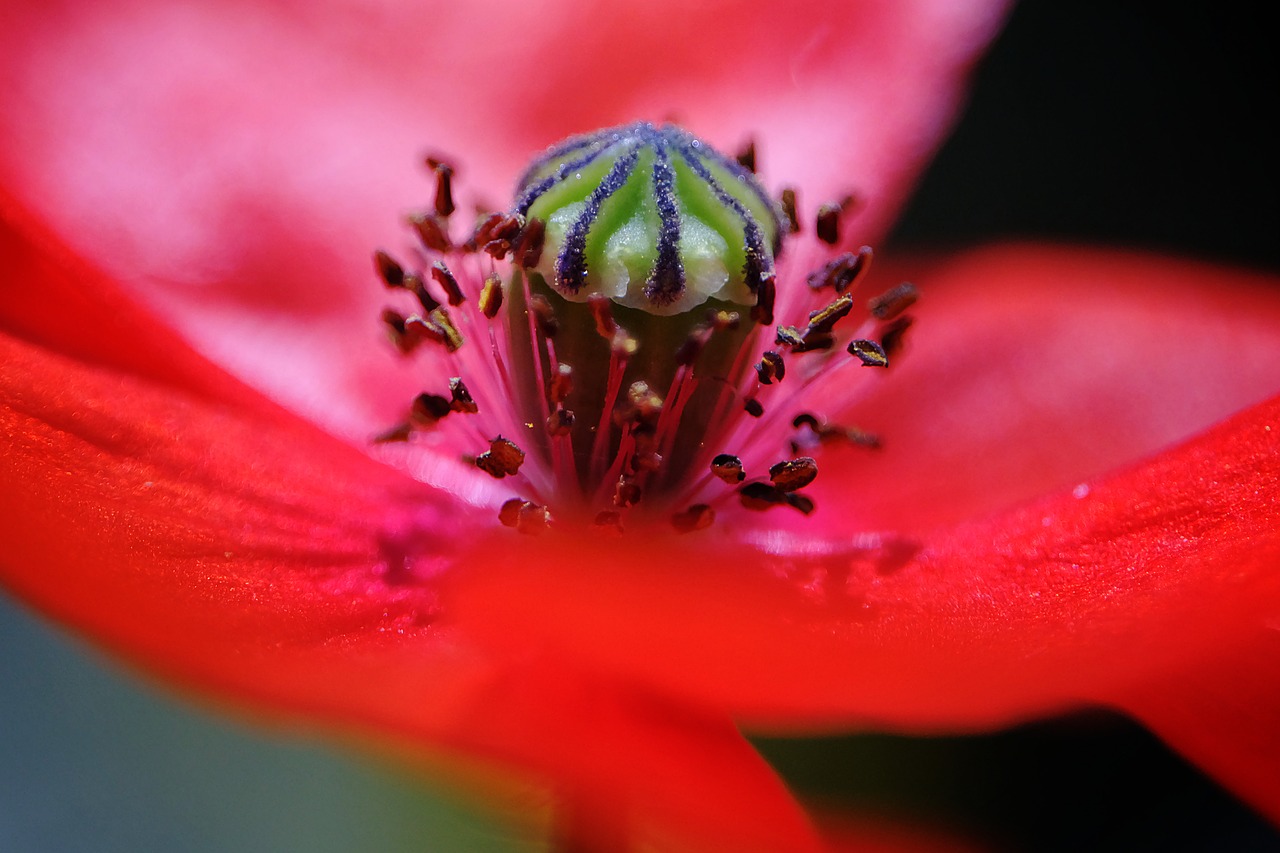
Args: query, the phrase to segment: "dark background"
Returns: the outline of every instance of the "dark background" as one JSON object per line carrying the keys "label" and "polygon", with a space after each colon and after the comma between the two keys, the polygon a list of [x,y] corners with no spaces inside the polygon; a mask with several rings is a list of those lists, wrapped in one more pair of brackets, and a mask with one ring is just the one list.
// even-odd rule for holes
{"label": "dark background", "polygon": [[[934,164],[890,243],[895,248],[961,246],[1006,237],[1048,238],[1166,250],[1275,270],[1279,266],[1276,163],[1276,33],[1218,3],[1132,4],[1113,2],[1028,2],[1020,7],[983,65],[965,118]],[[331,747],[245,728],[184,703],[103,665],[97,655],[0,601],[0,849],[17,853],[68,851],[391,851],[515,849],[487,816],[405,776]],[[907,739],[884,736],[760,742],[763,751],[801,791],[857,813],[894,816],[996,842],[1011,850],[1280,850],[1280,835],[1140,729],[1116,717],[1097,714],[973,738]]]}
{"label": "dark background", "polygon": [[981,66],[968,110],[927,174],[892,240],[895,245],[963,245],[1004,235],[1069,239],[1152,248],[1273,269],[1280,265],[1280,221],[1276,159],[1280,144],[1275,128],[1279,91],[1277,31],[1222,2],[1141,4],[1105,2],[1029,2],[1017,7],[1005,31]]}

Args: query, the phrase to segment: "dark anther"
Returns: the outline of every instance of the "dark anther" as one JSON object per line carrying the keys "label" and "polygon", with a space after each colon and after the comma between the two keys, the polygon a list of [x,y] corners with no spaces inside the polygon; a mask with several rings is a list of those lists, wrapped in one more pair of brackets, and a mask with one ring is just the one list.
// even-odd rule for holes
{"label": "dark anther", "polygon": [[813,290],[831,286],[838,293],[843,293],[865,274],[870,265],[873,253],[870,247],[864,246],[856,253],[849,252],[841,254],[808,276],[807,283]]}
{"label": "dark anther", "polygon": [[545,241],[545,221],[533,217],[527,221],[520,232],[513,249],[514,261],[520,266],[527,268],[536,267],[540,261]]}
{"label": "dark anther", "polygon": [[835,245],[839,240],[839,223],[841,208],[838,204],[827,203],[822,205],[817,212],[815,222],[816,233],[820,240],[830,245]]}
{"label": "dark anther", "polygon": [[745,508],[758,511],[766,510],[784,501],[783,494],[772,484],[756,481],[742,486],[739,490],[740,501]]}
{"label": "dark anther", "polygon": [[798,494],[785,494],[783,497],[785,503],[801,512],[802,514],[807,515],[811,514],[815,507],[814,501],[809,496]]}
{"label": "dark anther", "polygon": [[610,341],[610,346],[611,354],[620,358],[627,358],[635,354],[639,347],[639,342],[628,334],[626,330],[618,326]]}
{"label": "dark anther", "polygon": [[422,393],[415,398],[411,406],[410,419],[415,426],[426,427],[432,426],[453,411],[450,401],[442,396],[434,394]]}
{"label": "dark anther", "polygon": [[713,474],[726,483],[735,484],[742,482],[745,478],[742,461],[737,456],[730,454],[719,454],[711,460],[710,469]]}
{"label": "dark anther", "polygon": [[427,291],[425,283],[418,274],[408,273],[405,276],[405,288],[414,294],[424,311],[428,313],[440,307],[440,303]]}
{"label": "dark anther", "polygon": [[472,235],[468,240],[464,248],[474,251],[492,241],[492,233],[497,224],[506,218],[506,214],[494,212],[487,215],[478,223]]}
{"label": "dark anther", "polygon": [[422,318],[415,315],[407,317],[389,308],[383,310],[381,318],[387,329],[388,335],[392,342],[402,354],[409,354],[424,341],[434,337],[429,326]]}
{"label": "dark anther", "polygon": [[440,253],[449,252],[451,245],[447,230],[441,218],[432,212],[409,215],[407,222],[413,229],[422,243],[427,249]]}
{"label": "dark anther", "polygon": [[808,426],[816,432],[819,429],[820,423],[819,419],[811,413],[805,412],[796,415],[792,422],[792,426],[798,429],[804,426]]}
{"label": "dark anther", "polygon": [[387,429],[373,437],[372,442],[380,444],[384,443],[403,442],[408,441],[412,431],[412,425],[406,422]]}
{"label": "dark anther", "polygon": [[739,489],[740,501],[745,508],[758,511],[766,510],[778,505],[789,505],[807,515],[813,511],[814,507],[813,501],[804,495],[786,493],[770,484],[757,481],[746,485]]}
{"label": "dark anther", "polygon": [[388,288],[399,288],[404,286],[405,272],[402,266],[385,251],[380,249],[374,253],[375,270]]}
{"label": "dark anther", "polygon": [[494,213],[488,216],[477,229],[473,239],[474,245],[497,259],[503,258],[511,248],[513,242],[518,236],[524,224],[523,218],[515,214]]}
{"label": "dark anther", "polygon": [[436,161],[434,168],[436,179],[435,212],[442,217],[448,217],[455,209],[452,193],[452,181],[453,169],[448,165],[442,162]]}
{"label": "dark anther", "polygon": [[793,349],[803,344],[803,338],[799,331],[793,326],[779,326],[775,331],[775,343],[779,346],[789,347]]}
{"label": "dark anther", "polygon": [[903,282],[868,301],[868,309],[875,318],[886,321],[895,319],[904,311],[917,301],[918,295],[916,287],[911,282]]}
{"label": "dark anther", "polygon": [[588,299],[588,306],[595,320],[597,333],[606,340],[611,340],[618,328],[611,311],[610,300],[602,294],[592,294]]}
{"label": "dark anther", "polygon": [[497,479],[517,474],[526,455],[513,442],[500,436],[491,441],[489,449],[475,458],[474,463],[479,468]]}
{"label": "dark anther", "polygon": [[634,424],[654,424],[661,413],[664,403],[663,399],[643,380],[637,380],[630,385],[627,392],[627,406],[618,413],[622,418],[621,423],[630,422]]}
{"label": "dark anther", "polygon": [[612,532],[619,533],[623,532],[622,520],[622,516],[620,512],[609,510],[598,512],[593,523],[598,528],[610,530]]}
{"label": "dark anther", "polygon": [[892,356],[900,350],[906,332],[912,324],[912,319],[908,316],[900,316],[890,323],[882,330],[880,344],[886,355]]}
{"label": "dark anther", "polygon": [[441,307],[431,312],[428,320],[423,322],[428,338],[444,345],[449,352],[455,352],[462,346],[464,339],[445,308]]}
{"label": "dark anther", "polygon": [[750,309],[750,316],[752,320],[762,325],[772,325],[774,321],[774,309],[776,297],[776,286],[774,278],[771,276],[761,281],[756,293],[757,299],[756,304]]}
{"label": "dark anther", "polygon": [[708,310],[706,317],[706,322],[712,326],[716,331],[737,330],[740,326],[741,318],[737,312],[720,310]]}
{"label": "dark anther", "polygon": [[696,504],[683,511],[675,513],[671,518],[672,524],[678,532],[687,533],[705,529],[713,524],[715,520],[714,510],[706,504]]}
{"label": "dark anther", "polygon": [[576,418],[573,412],[562,407],[557,407],[547,419],[547,432],[553,436],[564,436],[570,434],[575,423]]}
{"label": "dark anther", "polygon": [[781,194],[781,203],[783,211],[787,221],[787,226],[788,232],[794,234],[800,232],[800,225],[797,214],[796,197],[796,193],[794,189],[790,188],[784,188]]}
{"label": "dark anther", "polygon": [[858,358],[864,366],[873,367],[888,367],[888,360],[885,350],[877,343],[867,340],[854,340],[848,346],[848,352]]}
{"label": "dark anther", "polygon": [[801,457],[796,459],[780,462],[772,466],[769,470],[769,475],[774,487],[781,492],[788,493],[797,491],[810,484],[816,478],[818,471],[816,461],[810,457]]}
{"label": "dark anther", "polygon": [[530,306],[533,312],[539,332],[544,338],[551,339],[555,338],[559,331],[560,326],[550,302],[540,294],[533,294],[530,301]]}
{"label": "dark anther", "polygon": [[832,348],[835,343],[834,333],[820,330],[807,329],[804,334],[800,343],[791,347],[791,351],[796,354],[813,351],[820,351]]}
{"label": "dark anther", "polygon": [[496,274],[490,274],[486,279],[481,291],[479,299],[479,307],[482,313],[486,318],[491,320],[495,318],[499,311],[503,302],[503,290],[501,278]]}
{"label": "dark anther", "polygon": [[851,312],[853,305],[853,298],[847,294],[838,298],[822,308],[809,313],[809,323],[804,335],[806,341],[815,333],[828,333],[832,331],[837,323]]}
{"label": "dark anther", "polygon": [[445,291],[448,303],[455,307],[465,302],[465,297],[456,278],[442,261],[437,261],[432,264],[431,271],[431,276]]}
{"label": "dark anther", "polygon": [[613,505],[619,508],[627,508],[638,503],[642,495],[640,486],[631,478],[624,475],[618,479],[613,498]]}
{"label": "dark anther", "polygon": [[518,498],[513,498],[503,503],[499,513],[499,520],[505,526],[514,528],[519,532],[529,534],[537,534],[548,528],[550,521],[550,513],[547,507]]}
{"label": "dark anther", "polygon": [[548,399],[554,404],[561,404],[566,400],[572,391],[573,385],[573,367],[563,362],[558,364],[556,374],[551,377],[548,390]]}
{"label": "dark anther", "polygon": [[735,156],[735,160],[746,169],[754,173],[756,170],[756,149],[754,140],[749,140],[746,144]]}
{"label": "dark anther", "polygon": [[763,353],[760,362],[754,367],[760,382],[766,385],[772,384],[776,381],[781,381],[785,375],[785,365],[781,355],[775,351],[770,350]]}
{"label": "dark anther", "polygon": [[878,437],[854,427],[844,427],[825,423],[810,413],[801,413],[792,422],[794,427],[798,429],[808,427],[812,433],[813,438],[806,440],[799,436],[791,442],[793,453],[798,451],[801,447],[813,447],[819,444],[850,444],[872,448],[877,448],[881,445]]}
{"label": "dark anther", "polygon": [[451,398],[450,407],[453,412],[473,414],[478,412],[478,407],[460,376],[452,377],[449,381]]}
{"label": "dark anther", "polygon": [[715,327],[707,322],[695,327],[677,349],[675,355],[675,363],[680,366],[687,366],[693,364],[706,346]]}
{"label": "dark anther", "polygon": [[757,418],[761,417],[764,413],[764,408],[758,399],[753,397],[747,399],[744,403],[744,411],[751,416]]}

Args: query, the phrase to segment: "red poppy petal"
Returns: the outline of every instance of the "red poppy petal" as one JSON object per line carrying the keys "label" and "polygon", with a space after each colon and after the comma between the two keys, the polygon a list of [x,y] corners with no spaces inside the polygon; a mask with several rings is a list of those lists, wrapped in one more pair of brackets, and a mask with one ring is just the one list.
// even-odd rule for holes
{"label": "red poppy petal", "polygon": [[970,523],[918,541],[851,532],[836,540],[760,532],[753,550],[738,543],[754,534],[723,525],[686,537],[650,536],[639,549],[596,537],[545,536],[512,552],[495,547],[452,580],[450,613],[487,641],[578,656],[586,665],[729,706],[754,723],[806,727],[858,721],[914,729],[990,726],[1079,704],[1118,701],[1130,688],[1227,655],[1280,614],[1280,398],[1236,416],[1205,435],[1121,474],[983,522]]}
{"label": "red poppy petal", "polygon": [[1280,619],[1274,619],[1255,637],[1247,638],[1233,654],[1207,659],[1191,671],[1179,671],[1174,678],[1146,685],[1121,699],[1120,704],[1141,719],[1172,746],[1229,787],[1273,821],[1280,825],[1280,731],[1276,728],[1280,715],[1280,685],[1275,676],[1280,670]]}
{"label": "red poppy petal", "polygon": [[430,184],[416,167],[424,147],[458,158],[463,221],[475,195],[502,206],[523,161],[559,136],[619,121],[677,114],[724,146],[756,133],[770,181],[801,183],[809,207],[852,188],[864,199],[858,239],[882,231],[923,160],[944,133],[961,93],[964,71],[994,31],[1005,2],[794,3],[782,17],[768,4],[493,3],[348,9],[334,4],[176,4],[135,1],[105,5],[41,3],[9,8],[0,40],[0,114],[8,131],[0,141],[0,179],[85,255],[128,281],[212,359],[337,434],[359,439],[381,425],[421,383],[385,358],[375,319],[383,302],[368,257],[380,244],[399,251],[410,244],[396,217],[430,199]]}
{"label": "red poppy petal", "polygon": [[1280,392],[1280,284],[1276,277],[1181,259],[1085,248],[1015,245],[986,248],[931,262],[883,264],[875,289],[909,278],[922,288],[905,351],[886,372],[847,367],[841,381],[856,395],[841,413],[836,406],[816,411],[881,436],[881,450],[831,447],[820,455],[820,476],[809,491],[819,507],[813,519],[823,525],[853,522],[859,528],[919,532],[988,514],[1052,491],[1063,490],[1178,443],[1227,416]]}

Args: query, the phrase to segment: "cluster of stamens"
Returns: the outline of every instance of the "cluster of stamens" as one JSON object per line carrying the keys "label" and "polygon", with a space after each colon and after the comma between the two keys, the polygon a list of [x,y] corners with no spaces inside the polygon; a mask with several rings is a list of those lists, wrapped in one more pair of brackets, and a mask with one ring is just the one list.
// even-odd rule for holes
{"label": "cluster of stamens", "polygon": [[[656,516],[683,533],[707,528],[728,499],[750,511],[785,506],[809,514],[815,503],[802,492],[819,474],[813,450],[834,441],[875,448],[879,439],[853,427],[829,424],[813,413],[795,410],[797,398],[819,391],[824,398],[847,403],[844,365],[886,368],[906,329],[916,290],[906,283],[867,301],[865,318],[851,336],[841,328],[855,312],[854,288],[870,267],[871,249],[834,254],[852,198],[820,206],[811,240],[804,241],[793,190],[773,201],[754,177],[754,146],[731,161],[680,129],[643,123],[573,138],[546,151],[522,176],[511,211],[478,214],[462,241],[456,241],[453,169],[439,158],[427,158],[436,182],[434,205],[406,220],[417,238],[409,265],[379,249],[373,260],[384,285],[413,296],[413,311],[385,310],[381,321],[401,354],[432,350],[441,379],[411,402],[404,420],[378,437],[379,441],[407,441],[436,431],[456,430],[473,450],[463,461],[514,488],[497,515],[501,523],[530,534],[576,518],[613,532]],[[779,257],[788,233],[821,260],[800,287],[787,280],[801,258]]]}

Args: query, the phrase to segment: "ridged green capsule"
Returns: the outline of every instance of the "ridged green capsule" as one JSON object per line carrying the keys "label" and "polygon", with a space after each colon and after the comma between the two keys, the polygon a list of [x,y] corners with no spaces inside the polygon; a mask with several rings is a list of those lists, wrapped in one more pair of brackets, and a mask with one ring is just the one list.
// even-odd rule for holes
{"label": "ridged green capsule", "polygon": [[755,304],[759,288],[772,280],[782,232],[779,209],[751,172],[679,127],[642,122],[574,137],[552,147],[531,164],[519,180],[513,213],[546,222],[545,248],[535,271],[566,299],[580,302],[599,292],[620,305],[667,316],[691,310],[710,299],[743,305]]}

